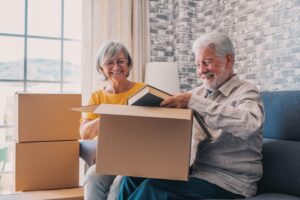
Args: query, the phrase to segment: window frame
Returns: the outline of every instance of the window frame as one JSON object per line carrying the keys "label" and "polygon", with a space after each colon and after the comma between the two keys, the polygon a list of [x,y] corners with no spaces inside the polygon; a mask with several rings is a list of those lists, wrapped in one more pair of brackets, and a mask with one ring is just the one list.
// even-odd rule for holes
{"label": "window frame", "polygon": [[[23,71],[24,69],[23,79],[6,79],[0,78],[0,82],[14,82],[23,83],[23,91],[26,92],[28,91],[27,83],[52,83],[56,84],[59,83],[60,85],[60,93],[64,93],[64,84],[66,84],[70,82],[64,80],[64,42],[67,41],[73,41],[77,42],[81,41],[79,39],[65,38],[64,35],[64,4],[64,0],[60,0],[61,2],[61,30],[60,37],[41,36],[35,35],[29,35],[28,32],[28,1],[30,0],[24,0],[25,4],[24,9],[25,9],[24,16],[24,34],[20,34],[2,33],[0,31],[0,36],[9,37],[14,37],[23,38],[24,40],[24,56]],[[60,41],[60,78],[58,81],[46,80],[32,80],[28,79],[27,69],[28,69],[27,65],[28,45],[28,39],[32,39],[31,38],[35,39],[39,39],[52,40]]]}
{"label": "window frame", "polygon": [[[8,77],[8,79],[0,78],[0,84],[5,83],[9,83],[7,84],[13,83],[20,84],[20,88],[24,88],[22,92],[30,92],[30,84],[35,83],[48,83],[58,85],[59,89],[58,93],[70,93],[69,91],[65,91],[64,84],[67,89],[69,83],[76,83],[74,82],[65,80],[65,73],[64,75],[65,63],[64,57],[65,51],[65,43],[70,41],[75,42],[80,42],[80,39],[70,38],[64,36],[65,18],[65,0],[60,0],[61,6],[60,10],[61,14],[60,25],[61,30],[60,32],[60,36],[56,37],[46,36],[32,35],[28,34],[28,12],[29,0],[24,0],[24,10],[25,8],[24,17],[24,30],[23,34],[19,34],[6,32],[0,32],[0,37],[5,38],[7,37],[12,38],[21,38],[23,41],[23,46],[20,48],[24,48],[24,53],[22,57],[23,61],[23,68],[24,72],[23,77],[17,78]],[[52,40],[59,41],[60,45],[60,56],[58,57],[60,65],[60,69],[59,71],[60,75],[59,80],[32,80],[28,79],[28,39],[43,39],[48,41]],[[0,125],[0,129],[5,130],[9,130],[8,131],[14,127],[12,124],[5,124],[1,122]],[[13,141],[5,139],[4,142],[4,146],[7,146],[11,151],[13,147]],[[13,174],[13,170],[5,168],[4,171],[0,171],[0,176],[9,174]],[[0,197],[8,191],[0,191]],[[10,188],[13,181],[13,179],[11,183],[6,183]],[[12,159],[9,155],[9,162],[12,163]],[[10,189],[9,193],[13,192],[13,188]],[[78,90],[81,88],[76,88],[76,92]],[[6,132],[5,134],[4,138],[6,136]],[[74,92],[72,93],[78,93]]]}

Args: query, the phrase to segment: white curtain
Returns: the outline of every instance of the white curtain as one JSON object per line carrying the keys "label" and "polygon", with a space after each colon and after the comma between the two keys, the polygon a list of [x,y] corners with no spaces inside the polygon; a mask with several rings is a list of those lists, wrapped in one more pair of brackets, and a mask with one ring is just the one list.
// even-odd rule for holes
{"label": "white curtain", "polygon": [[132,80],[142,82],[144,78],[144,66],[150,60],[149,50],[150,46],[149,31],[149,0],[83,0],[82,33],[82,84],[83,104],[86,104],[91,92],[106,84],[104,81],[101,81],[100,76],[96,70],[95,56],[101,44],[107,40],[116,40],[122,42],[128,49],[130,51],[133,58],[133,66],[130,78]]}

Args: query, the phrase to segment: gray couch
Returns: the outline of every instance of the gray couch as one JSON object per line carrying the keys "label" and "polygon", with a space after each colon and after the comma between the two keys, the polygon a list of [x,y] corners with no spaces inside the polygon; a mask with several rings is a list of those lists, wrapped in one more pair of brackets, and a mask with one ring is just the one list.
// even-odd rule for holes
{"label": "gray couch", "polygon": [[[274,91],[270,92],[262,92],[262,96],[265,107],[266,119],[264,127],[263,162],[263,166],[264,174],[262,179],[258,184],[258,193],[256,196],[248,199],[255,200],[286,200],[300,199],[300,91]],[[95,162],[96,141],[82,141],[80,153],[89,166]]]}
{"label": "gray couch", "polygon": [[300,91],[277,91],[267,92],[261,92],[265,108],[264,142],[263,147],[263,172],[264,172],[262,180],[258,184],[258,194],[254,197],[248,199],[255,200],[279,200],[300,199]]}

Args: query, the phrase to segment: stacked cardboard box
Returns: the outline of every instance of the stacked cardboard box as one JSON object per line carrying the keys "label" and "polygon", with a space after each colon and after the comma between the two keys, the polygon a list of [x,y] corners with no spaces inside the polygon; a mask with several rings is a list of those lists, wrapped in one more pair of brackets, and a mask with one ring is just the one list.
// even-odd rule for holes
{"label": "stacked cardboard box", "polygon": [[46,94],[18,93],[16,96],[16,133],[15,156],[15,191],[29,191],[79,187],[79,144],[78,139],[80,138],[78,128],[79,127],[80,113],[71,111],[69,108],[76,106],[81,105],[81,94]]}

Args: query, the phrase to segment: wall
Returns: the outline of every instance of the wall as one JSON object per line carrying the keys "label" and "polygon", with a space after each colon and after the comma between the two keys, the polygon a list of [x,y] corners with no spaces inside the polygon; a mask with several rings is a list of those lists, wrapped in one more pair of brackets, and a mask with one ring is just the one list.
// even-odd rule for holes
{"label": "wall", "polygon": [[190,89],[201,82],[195,73],[196,68],[193,66],[194,60],[191,50],[192,42],[200,35],[214,30],[228,34],[231,38],[236,48],[236,57],[235,70],[241,77],[254,83],[262,90],[300,90],[300,0],[193,0],[150,0],[150,27],[151,49],[151,61],[176,61],[179,65],[181,88],[184,91]]}

